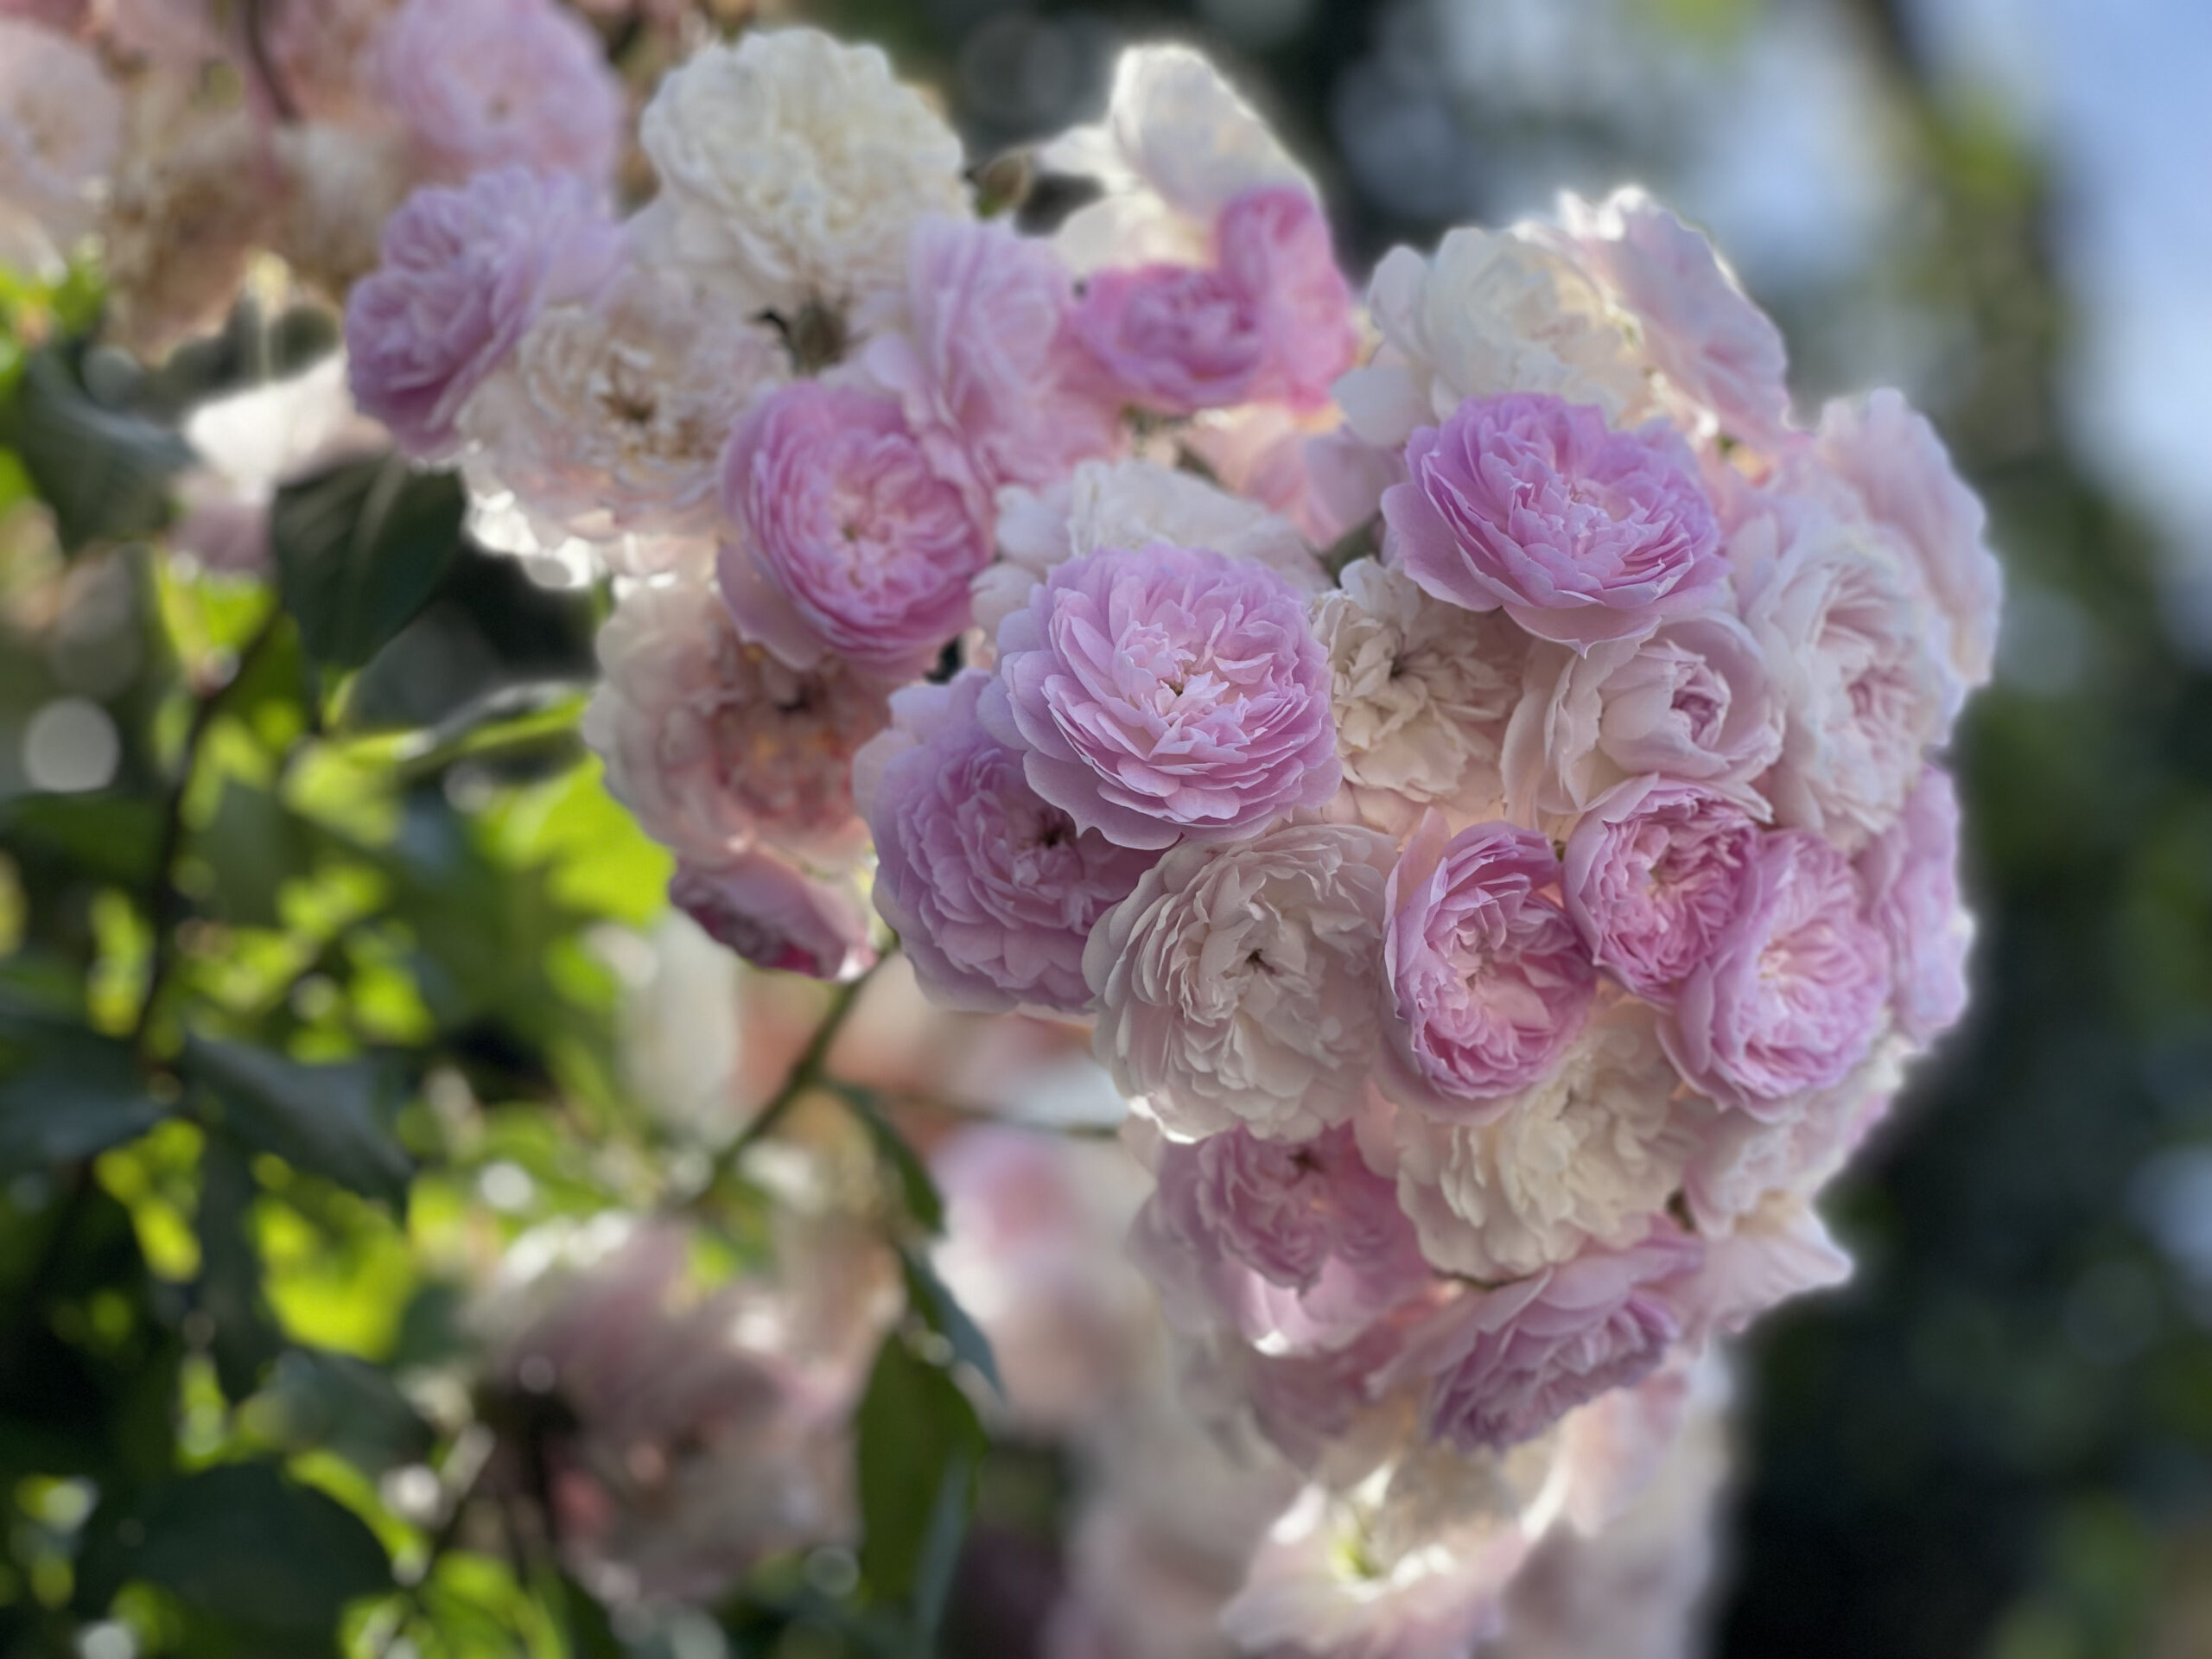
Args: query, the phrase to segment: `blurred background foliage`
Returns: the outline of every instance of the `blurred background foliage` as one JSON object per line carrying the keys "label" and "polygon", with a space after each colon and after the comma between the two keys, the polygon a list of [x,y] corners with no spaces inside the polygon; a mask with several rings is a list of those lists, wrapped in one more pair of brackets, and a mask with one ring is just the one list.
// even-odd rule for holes
{"label": "blurred background foliage", "polygon": [[[474,1479],[435,1382],[455,1357],[454,1292],[529,1222],[664,1200],[665,1179],[706,1178],[682,1135],[628,1110],[617,1053],[621,977],[605,934],[657,909],[666,868],[599,786],[572,734],[598,611],[467,546],[450,487],[362,462],[288,493],[273,520],[283,596],[164,563],[146,543],[178,468],[177,411],[327,350],[329,319],[265,296],[152,370],[92,342],[98,283],[81,272],[53,287],[0,286],[0,1651],[116,1659],[124,1624],[169,1651],[297,1658],[343,1619],[352,1651],[382,1652],[404,1626],[427,1652],[689,1656],[683,1630],[619,1633],[525,1537],[449,1535],[482,1518],[452,1491],[417,1491],[433,1447],[450,1484]],[[1802,397],[1894,380],[1931,411],[1991,505],[2012,589],[1999,683],[1974,703],[1959,743],[1981,928],[1976,1011],[1843,1192],[1839,1219],[1862,1262],[1853,1289],[1774,1319],[1745,1363],[1745,1453],[1715,1646],[1731,1659],[2212,1655],[2212,687],[2181,523],[2116,470],[2078,369],[2098,315],[2079,178],[2054,140],[1944,54],[1964,0],[818,0],[808,16],[891,46],[908,72],[938,81],[979,153],[1024,143],[1096,106],[1119,43],[1162,33],[1197,38],[1233,67],[1325,180],[1347,262],[1635,176],[1709,223],[1790,335]],[[891,1651],[801,1583],[729,1615],[740,1652]],[[984,1471],[983,1511],[1049,1509],[1053,1471],[1007,1452]],[[958,1411],[925,1376],[878,1408]],[[2184,21],[2196,0],[2129,10]]]}

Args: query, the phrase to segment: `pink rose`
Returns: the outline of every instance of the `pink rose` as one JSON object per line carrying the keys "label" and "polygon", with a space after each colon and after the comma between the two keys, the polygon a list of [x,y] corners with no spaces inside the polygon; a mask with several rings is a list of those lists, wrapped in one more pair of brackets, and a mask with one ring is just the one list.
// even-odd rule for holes
{"label": "pink rose", "polygon": [[1107,549],[1059,565],[999,630],[1000,678],[982,704],[982,719],[1005,742],[1025,749],[1031,786],[1084,828],[1125,846],[1158,849],[1180,839],[1244,836],[1294,807],[1319,807],[1334,793],[1339,779],[1328,669],[1321,646],[1307,629],[1306,598],[1274,571],[1214,552],[1154,543],[1137,551]]}
{"label": "pink rose", "polygon": [[1859,885],[1847,857],[1828,842],[1804,830],[1782,830],[1759,836],[1742,871],[1736,913],[1715,938],[1710,952],[1681,982],[1662,1038],[1685,1078],[1716,1101],[1771,1121],[1795,1095],[1836,1084],[1866,1055],[1881,1030],[1891,978],[1890,952],[1879,931],[1863,917]]}
{"label": "pink rose", "polygon": [[1215,226],[1216,264],[1235,286],[1255,298],[1262,340],[1262,365],[1252,397],[1311,411],[1327,404],[1333,382],[1356,362],[1359,348],[1350,290],[1335,257],[1328,224],[1314,196],[1295,187],[1279,186],[1247,191],[1226,205]]}
{"label": "pink rose", "polygon": [[416,191],[384,227],[379,269],[355,287],[346,306],[346,336],[353,395],[363,412],[385,423],[403,448],[422,458],[439,458],[455,442],[454,421],[466,400],[509,356],[543,304],[588,291],[613,265],[620,238],[598,210],[592,193],[577,181],[511,168],[478,175],[459,188],[433,187]]}
{"label": "pink rose", "polygon": [[1132,890],[1156,855],[1115,845],[1037,796],[1024,777],[1021,755],[985,731],[975,712],[988,677],[969,670],[946,685],[917,685],[893,695],[892,729],[877,737],[855,761],[855,785],[880,861],[873,888],[876,908],[899,933],[925,991],[954,1006],[995,1012],[1022,1003],[1080,1014],[1091,1000],[1082,970],[1085,942],[1094,922]]}
{"label": "pink rose", "polygon": [[1739,806],[1707,791],[1648,776],[1622,784],[1593,804],[1568,841],[1563,864],[1565,903],[1599,965],[1634,994],[1665,1008],[1673,1005],[1675,987],[1710,958],[1739,910],[1759,830]]}
{"label": "pink rose", "polygon": [[1612,1389],[1636,1384],[1651,1373],[1687,1329],[1683,1298],[1704,1261],[1705,1247],[1697,1238],[1661,1221],[1643,1242],[1624,1250],[1592,1250],[1566,1264],[1495,1289],[1470,1289],[1429,1319],[1378,1381],[1386,1388],[1409,1375],[1429,1379],[1424,1421],[1428,1433],[1464,1451],[1503,1451],[1541,1434],[1567,1412]]}
{"label": "pink rose", "polygon": [[1719,531],[1688,450],[1673,430],[1656,423],[1628,433],[1611,431],[1599,410],[1546,394],[1516,393],[1465,400],[1440,428],[1421,427],[1407,446],[1410,480],[1385,492],[1382,505],[1395,559],[1434,596],[1482,612],[1500,607],[1532,634],[1578,647],[1649,633],[1661,620],[1724,605],[1726,564],[1718,553]]}
{"label": "pink rose", "polygon": [[830,981],[853,978],[876,960],[863,902],[850,881],[834,884],[804,874],[773,854],[749,850],[715,865],[680,864],[670,884],[670,902],[686,912],[709,937],[758,967]]}
{"label": "pink rose", "polygon": [[969,620],[969,580],[990,560],[990,547],[967,496],[933,469],[894,401],[847,387],[808,380],[783,387],[756,406],[734,433],[722,459],[722,503],[743,533],[726,542],[717,568],[722,594],[741,630],[795,667],[806,668],[833,653],[888,677],[906,677],[927,666]]}
{"label": "pink rose", "polygon": [[909,244],[905,327],[871,340],[863,359],[870,375],[899,398],[912,429],[945,476],[969,480],[985,500],[1007,484],[1041,487],[1062,479],[1080,460],[1109,454],[1120,442],[1119,410],[1084,385],[1087,366],[1069,331],[1073,284],[1049,242],[1019,237],[1002,225],[934,217],[918,226]]}
{"label": "pink rose", "polygon": [[1596,969],[1555,894],[1560,868],[1549,843],[1541,836],[1503,823],[1478,824],[1449,839],[1444,817],[1431,809],[1408,842],[1387,885],[1384,944],[1384,1019],[1391,1085],[1412,1103],[1455,1120],[1480,1122],[1503,1109],[1505,1097],[1548,1072],[1581,1028],[1594,997]]}
{"label": "pink rose", "polygon": [[1890,946],[1895,974],[1893,1004],[1897,1027],[1914,1042],[1924,1044],[1955,1023],[1964,1011],[1967,993],[1964,968],[1974,931],[1957,894],[1959,807],[1951,779],[1942,769],[1929,766],[1906,801],[1899,822],[1861,852],[1857,863],[1869,898],[1869,914]]}

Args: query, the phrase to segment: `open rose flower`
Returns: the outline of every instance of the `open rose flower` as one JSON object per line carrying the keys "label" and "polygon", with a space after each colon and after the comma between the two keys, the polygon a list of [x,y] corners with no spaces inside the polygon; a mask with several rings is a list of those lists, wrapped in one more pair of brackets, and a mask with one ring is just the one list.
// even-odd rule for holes
{"label": "open rose flower", "polygon": [[1783,1114],[1794,1096],[1836,1084],[1867,1053],[1881,1030],[1891,981],[1891,953],[1880,932],[1864,918],[1860,886],[1847,858],[1829,843],[1804,831],[1781,830],[1758,836],[1742,871],[1735,913],[1681,984],[1662,1035],[1684,1077],[1716,1100],[1770,1121]]}
{"label": "open rose flower", "polygon": [[347,301],[346,334],[353,393],[363,412],[385,423],[403,448],[424,459],[443,456],[455,442],[455,420],[470,395],[505,360],[545,302],[590,291],[610,267],[619,243],[588,188],[577,180],[511,168],[477,175],[461,187],[418,190],[385,225],[379,270],[356,286]]}
{"label": "open rose flower", "polygon": [[1951,779],[1939,768],[1929,766],[1905,802],[1899,822],[1862,852],[1858,864],[1868,897],[1870,915],[1889,944],[1894,968],[1893,1011],[1898,1029],[1915,1042],[1926,1043],[1958,1021],[1967,1004],[1966,960],[1973,935],[1972,920],[1961,905],[1957,887],[1959,808]]}
{"label": "open rose flower", "polygon": [[1084,956],[1085,977],[1098,1002],[1096,1050],[1125,1095],[1144,1095],[1172,1134],[1212,1134],[1243,1123],[1268,1140],[1305,1140],[1350,1118],[1374,1059],[1376,986],[1384,887],[1395,848],[1386,836],[1357,826],[1294,823],[1238,842],[1179,846],[1145,874],[1132,894],[1094,927]]}
{"label": "open rose flower", "polygon": [[760,403],[734,433],[722,463],[722,500],[741,533],[726,542],[717,569],[722,594],[741,630],[795,667],[810,667],[834,654],[885,677],[906,677],[928,665],[969,620],[969,581],[989,561],[990,549],[968,495],[934,470],[893,400],[845,386],[802,381],[783,388]]}
{"label": "open rose flower", "polygon": [[48,29],[0,15],[0,246],[5,244],[10,219],[20,213],[36,228],[38,240],[57,244],[63,253],[95,223],[102,184],[123,152],[124,101],[89,49]]}
{"label": "open rose flower", "polygon": [[1451,837],[1443,817],[1432,810],[1418,827],[1389,877],[1383,961],[1388,1087],[1410,1103],[1452,1119],[1484,1122],[1503,1109],[1503,1097],[1538,1080],[1555,1065],[1588,1016],[1597,979],[1590,956],[1556,897],[1559,861],[1543,837],[1504,823],[1481,823]]}
{"label": "open rose flower", "polygon": [[874,963],[877,954],[870,940],[865,901],[849,878],[827,879],[809,874],[773,854],[755,849],[741,852],[713,865],[680,863],[670,886],[670,902],[690,916],[709,938],[759,967],[830,981],[850,979]]}
{"label": "open rose flower", "polygon": [[1323,651],[1306,626],[1306,599],[1271,570],[1210,551],[1161,544],[1131,551],[1108,550],[1061,565],[999,629],[1000,677],[982,705],[982,719],[1003,741],[1027,750],[1027,775],[1039,795],[1068,812],[1077,824],[1128,847],[1164,848],[1180,839],[1244,835],[1293,808],[1319,806],[1334,793],[1339,779]]}
{"label": "open rose flower", "polygon": [[1503,1450],[1540,1435],[1572,1409],[1617,1388],[1632,1385],[1651,1373],[1686,1329],[1685,1296],[1704,1261],[1705,1246],[1669,1223],[1658,1222],[1644,1239],[1622,1250],[1589,1250],[1573,1261],[1493,1289],[1469,1290],[1432,1318],[1384,1379],[1419,1375],[1429,1380],[1424,1421],[1430,1434],[1463,1450]]}
{"label": "open rose flower", "polygon": [[1554,1070],[1511,1099],[1508,1109],[1488,1124],[1453,1123],[1414,1110],[1389,1113],[1386,1139],[1396,1160],[1399,1199],[1420,1233],[1423,1253],[1440,1269],[1488,1281],[1514,1278],[1571,1260],[1592,1245],[1623,1248],[1640,1238],[1650,1217],[1663,1210],[1698,1142],[1693,1121],[1676,1102],[1680,1084],[1647,1008],[1625,1001],[1595,1018]]}
{"label": "open rose flower", "polygon": [[1562,864],[1565,903],[1600,967],[1629,990],[1662,1007],[1672,1006],[1676,987],[1713,956],[1718,942],[1738,916],[1758,842],[1758,829],[1738,805],[1707,791],[1647,775],[1621,785],[1595,803],[1570,836]]}
{"label": "open rose flower", "polygon": [[1090,1001],[1082,967],[1085,942],[1095,921],[1132,890],[1154,855],[1117,846],[1093,831],[1078,831],[1068,814],[1039,798],[1023,775],[1021,756],[984,730],[975,712],[988,677],[970,670],[944,686],[912,686],[892,698],[893,723],[855,761],[855,788],[880,861],[873,887],[876,907],[899,934],[925,989],[955,1006],[996,1011],[1024,1004],[1081,1013]]}
{"label": "open rose flower", "polygon": [[1642,637],[1663,620],[1723,604],[1727,568],[1717,551],[1719,531],[1681,437],[1656,424],[1623,433],[1610,429],[1598,410],[1545,395],[1516,394],[1465,401],[1440,427],[1417,430],[1406,451],[1412,478],[1384,493],[1383,510],[1396,560],[1428,593],[1477,611],[1503,607],[1517,624],[1539,637],[1584,649],[1604,640]]}

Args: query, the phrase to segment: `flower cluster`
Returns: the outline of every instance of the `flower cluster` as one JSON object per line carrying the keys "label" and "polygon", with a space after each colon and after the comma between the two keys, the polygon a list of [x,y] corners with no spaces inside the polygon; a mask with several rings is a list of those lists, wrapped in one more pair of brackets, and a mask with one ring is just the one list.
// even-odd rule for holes
{"label": "flower cluster", "polygon": [[[1096,196],[1047,239],[976,213],[954,136],[877,52],[793,29],[707,45],[664,79],[640,124],[660,194],[620,224],[567,176],[514,166],[419,193],[397,215],[348,319],[357,392],[417,453],[464,467],[483,532],[614,576],[588,734],[615,792],[679,858],[674,898],[753,962],[836,978],[873,959],[868,899],[939,1001],[1087,1019],[1156,1179],[1134,1247],[1183,1338],[1191,1385],[1303,1481],[1224,1618],[1252,1651],[1379,1656],[1458,1650],[1496,1623],[1513,1578],[1553,1524],[1617,1509],[1668,1441],[1702,1349],[1779,1300],[1847,1272],[1811,1202],[1888,1104],[1906,1060],[1960,1016],[1968,925],[1956,896],[1957,808],[1939,756],[1967,692],[1988,677],[1999,583],[1980,512],[1925,420],[1886,392],[1793,421],[1780,337],[1706,241],[1638,191],[1382,261],[1362,307],[1338,269],[1313,182],[1203,58],[1175,48],[1127,54],[1103,121],[1044,147],[1044,167],[1089,175]],[[1596,1462],[1573,1451],[1591,1435],[1647,1452]]]}

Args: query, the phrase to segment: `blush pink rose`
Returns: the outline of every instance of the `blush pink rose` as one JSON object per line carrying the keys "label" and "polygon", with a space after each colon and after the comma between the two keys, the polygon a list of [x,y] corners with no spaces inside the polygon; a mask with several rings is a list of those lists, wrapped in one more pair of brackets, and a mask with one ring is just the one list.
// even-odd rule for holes
{"label": "blush pink rose", "polygon": [[910,239],[903,327],[877,335],[867,346],[864,361],[868,374],[900,399],[910,425],[943,474],[970,481],[987,501],[1003,485],[1042,487],[1060,480],[1084,459],[1108,454],[1120,443],[1119,410],[1088,387],[1087,365],[1070,331],[1072,281],[1049,243],[1018,236],[1001,224],[933,217],[920,223]]}
{"label": "blush pink rose", "polygon": [[1599,965],[1630,991],[1662,1007],[1672,1006],[1675,988],[1710,957],[1740,908],[1759,830],[1734,802],[1701,789],[1646,776],[1624,783],[1594,803],[1569,839],[1562,864],[1566,905]]}
{"label": "blush pink rose", "polygon": [[1897,1028],[1916,1043],[1926,1043],[1959,1020],[1967,1003],[1966,960],[1972,938],[1972,921],[1961,906],[1957,887],[1960,814],[1952,779],[1939,768],[1929,766],[1907,798],[1899,822],[1861,852],[1857,864],[1867,892],[1871,918],[1889,944],[1894,968],[1893,1008]]}
{"label": "blush pink rose", "polygon": [[1027,751],[1027,774],[1037,792],[1087,829],[1128,847],[1164,849],[1179,839],[1244,836],[1292,808],[1320,806],[1335,792],[1339,778],[1328,666],[1321,646],[1306,626],[1306,598],[1274,571],[1212,551],[1154,543],[1136,551],[1107,549],[1059,565],[998,631],[999,678],[982,704],[982,719],[1003,741]]}
{"label": "blush pink rose", "polygon": [[670,884],[670,902],[687,913],[709,936],[756,966],[830,981],[851,979],[875,961],[863,901],[850,880],[833,883],[808,875],[772,854],[756,850],[741,853],[717,864],[680,863]]}
{"label": "blush pink rose", "polygon": [[1356,362],[1359,348],[1351,292],[1335,257],[1328,224],[1315,197],[1301,188],[1281,186],[1249,190],[1230,201],[1216,223],[1216,264],[1236,288],[1255,298],[1263,343],[1262,363],[1253,397],[1310,411],[1327,404],[1334,381]]}
{"label": "blush pink rose", "polygon": [[893,725],[855,760],[855,788],[880,861],[873,888],[876,907],[900,938],[925,990],[951,1006],[999,1012],[1022,1003],[1080,1014],[1091,1001],[1082,968],[1086,939],[1096,918],[1128,894],[1157,855],[1115,845],[1039,797],[1024,777],[1021,755],[984,730],[975,713],[988,677],[967,670],[946,685],[917,685],[892,697]]}
{"label": "blush pink rose", "polygon": [[1591,957],[1557,897],[1560,864],[1548,841],[1534,832],[1503,823],[1480,823],[1450,837],[1443,815],[1430,810],[1405,847],[1386,888],[1383,977],[1386,1088],[1426,1110],[1459,1121],[1483,1122],[1503,1109],[1508,1096],[1548,1073],[1583,1027],[1593,1000],[1597,976]]}
{"label": "blush pink rose", "polygon": [[1627,433],[1611,430],[1599,410],[1544,393],[1467,398],[1440,427],[1420,428],[1407,446],[1409,480],[1384,492],[1382,510],[1395,560],[1432,595],[1476,611],[1503,608],[1528,632],[1578,648],[1648,633],[1662,620],[1724,605],[1727,568],[1718,550],[1719,532],[1689,452],[1673,431],[1656,423]]}
{"label": "blush pink rose", "polygon": [[1836,1084],[1868,1052],[1881,1030],[1891,982],[1891,953],[1880,932],[1864,916],[1860,885],[1846,855],[1815,834],[1793,829],[1759,836],[1743,869],[1735,914],[1715,938],[1710,953],[1681,982],[1661,1038],[1687,1080],[1713,1099],[1764,1120],[1774,1119],[1802,1092]]}
{"label": "blush pink rose", "polygon": [[543,304],[589,291],[613,265],[620,240],[588,188],[573,179],[540,176],[517,167],[480,175],[458,188],[431,187],[415,192],[385,226],[379,269],[353,289],[346,308],[345,329],[353,392],[361,411],[385,423],[402,448],[422,459],[441,459],[455,443],[454,418],[467,398],[509,356]]}
{"label": "blush pink rose", "polygon": [[969,496],[935,470],[893,400],[852,388],[807,380],[783,387],[756,406],[734,433],[722,459],[721,500],[741,533],[726,541],[717,567],[722,594],[741,629],[794,667],[807,668],[834,653],[871,672],[902,678],[929,664],[969,620],[971,578],[990,560],[990,549]]}
{"label": "blush pink rose", "polygon": [[1662,1221],[1642,1243],[1623,1250],[1592,1250],[1567,1263],[1494,1289],[1470,1291],[1446,1306],[1409,1340],[1405,1353],[1378,1380],[1385,1388],[1409,1374],[1429,1379],[1424,1420],[1429,1435],[1465,1451],[1502,1451],[1537,1436],[1573,1409],[1616,1389],[1632,1386],[1652,1373],[1688,1328],[1684,1299],[1703,1263],[1706,1248],[1698,1238]]}

